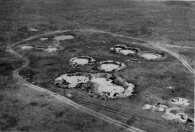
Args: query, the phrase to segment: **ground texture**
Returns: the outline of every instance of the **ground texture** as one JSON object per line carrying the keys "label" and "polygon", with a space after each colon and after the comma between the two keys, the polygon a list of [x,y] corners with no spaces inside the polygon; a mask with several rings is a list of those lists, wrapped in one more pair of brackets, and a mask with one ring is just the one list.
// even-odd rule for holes
{"label": "ground texture", "polygon": [[[162,116],[170,110],[165,111],[147,110],[142,108],[146,104],[154,105],[159,103],[165,105],[169,108],[174,109],[171,113],[177,113],[182,112],[188,115],[190,120],[194,121],[194,66],[195,40],[193,36],[195,31],[194,18],[195,14],[194,10],[195,3],[191,2],[179,2],[161,1],[153,2],[145,1],[111,0],[106,1],[102,0],[70,0],[66,1],[60,0],[35,0],[31,1],[27,0],[10,1],[0,1],[0,55],[0,84],[0,131],[68,131],[72,132],[89,131],[105,132],[112,131],[129,131],[138,132],[142,131],[155,132],[165,132],[169,131],[174,132],[184,132],[193,131],[193,123],[167,119]],[[107,100],[93,96],[80,88],[66,89],[60,88],[55,85],[54,80],[61,75],[68,73],[74,73],[78,72],[93,73],[106,72],[99,69],[100,63],[98,62],[111,60],[124,63],[126,67],[118,71],[109,71],[109,73],[122,78],[131,83],[135,84],[135,89],[133,95],[126,98]],[[113,53],[110,48],[117,44],[121,44],[142,51],[133,55],[126,55]],[[73,66],[68,63],[70,59],[78,56],[86,56],[93,57],[97,63],[83,66]],[[148,53],[163,54],[163,58],[158,60],[148,60],[141,57],[142,53]],[[186,98],[190,104],[186,106],[170,104],[170,100],[177,97]],[[58,37],[61,35],[66,35],[66,37]]]}

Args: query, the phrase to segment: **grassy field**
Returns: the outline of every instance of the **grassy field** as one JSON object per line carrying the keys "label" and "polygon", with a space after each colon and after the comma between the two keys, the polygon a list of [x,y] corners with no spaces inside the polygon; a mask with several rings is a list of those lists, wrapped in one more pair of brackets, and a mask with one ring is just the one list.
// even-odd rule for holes
{"label": "grassy field", "polygon": [[[21,50],[21,46],[17,46],[13,49],[24,56],[28,57],[30,61],[30,65],[21,71],[21,75],[30,82],[65,96],[71,93],[72,97],[71,99],[83,105],[117,120],[149,132],[168,132],[166,131],[176,132],[193,131],[193,126],[191,127],[187,124],[167,120],[161,117],[164,112],[156,112],[144,110],[141,107],[146,103],[154,104],[159,102],[172,107],[167,101],[171,98],[176,97],[180,97],[187,98],[191,104],[184,110],[192,119],[194,116],[194,75],[185,68],[180,61],[165,52],[166,58],[158,61],[148,61],[138,56],[133,57],[141,60],[141,63],[132,62],[128,61],[131,57],[113,54],[108,49],[116,44],[125,44],[129,46],[139,48],[143,51],[159,53],[165,53],[147,46],[146,48],[143,41],[120,37],[115,37],[109,34],[103,33],[95,33],[76,31],[73,29],[83,29],[100,30],[142,39],[154,43],[160,43],[170,50],[175,52],[182,56],[194,69],[195,65],[195,48],[194,44],[195,40],[193,36],[195,33],[195,11],[195,2],[151,1],[111,0],[32,0],[20,0],[16,1],[12,0],[6,1],[5,0],[0,2],[0,72],[1,83],[0,92],[0,131],[62,131],[73,132],[90,131],[104,132],[113,131],[125,131],[124,129],[110,124],[67,105],[59,102],[55,99],[31,89],[16,82],[12,77],[12,71],[22,65],[22,61],[5,51],[9,44],[20,41],[31,36],[59,30],[70,30],[67,34],[75,35],[74,39],[61,42],[59,51],[49,53],[39,49],[25,50]],[[106,101],[91,97],[83,91],[79,89],[66,90],[58,88],[54,85],[54,79],[60,75],[67,73],[80,72],[100,72],[91,66],[71,68],[67,60],[78,55],[85,55],[93,57],[98,61],[107,60],[114,60],[123,62],[127,65],[127,69],[113,73],[122,77],[135,84],[136,84],[135,92],[136,94],[128,98]],[[51,39],[41,43],[39,39],[35,39],[23,44],[43,48],[55,44]],[[42,30],[37,33],[25,31],[23,27],[33,27]],[[129,116],[124,116],[111,112],[112,110],[120,113],[124,113]],[[168,89],[169,85],[176,89]],[[139,45],[132,44],[139,43]]]}

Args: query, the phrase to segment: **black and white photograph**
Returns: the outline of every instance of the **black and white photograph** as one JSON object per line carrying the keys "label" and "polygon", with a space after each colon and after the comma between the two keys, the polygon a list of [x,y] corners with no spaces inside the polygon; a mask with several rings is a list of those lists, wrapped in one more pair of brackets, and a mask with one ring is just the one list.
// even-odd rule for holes
{"label": "black and white photograph", "polygon": [[195,76],[195,1],[191,0],[0,0],[0,132],[194,132],[194,118]]}

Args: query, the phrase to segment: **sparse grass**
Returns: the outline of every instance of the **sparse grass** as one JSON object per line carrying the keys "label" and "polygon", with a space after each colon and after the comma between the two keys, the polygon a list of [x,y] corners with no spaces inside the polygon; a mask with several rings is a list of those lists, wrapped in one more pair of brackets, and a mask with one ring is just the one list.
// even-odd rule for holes
{"label": "sparse grass", "polygon": [[[78,89],[74,90],[68,90],[64,91],[60,89],[53,85],[53,80],[58,76],[65,73],[70,72],[90,72],[90,70],[83,66],[72,69],[67,62],[68,57],[64,56],[46,57],[47,58],[42,57],[42,59],[36,58],[37,54],[32,53],[29,57],[31,61],[31,70],[36,71],[37,75],[33,77],[32,81],[38,83],[36,84],[47,88],[60,94],[65,95],[66,91],[72,92],[74,98],[78,98],[81,100],[95,104],[100,104],[105,107],[112,108],[118,111],[132,115],[136,114],[138,117],[146,119],[153,122],[154,121],[164,125],[171,128],[168,123],[161,119],[161,114],[156,114],[154,117],[154,113],[149,113],[152,115],[143,115],[142,105],[148,102],[153,102],[157,103],[161,100],[165,100],[165,101],[174,96],[179,96],[186,97],[192,101],[193,101],[193,92],[188,88],[193,86],[192,76],[188,76],[188,72],[183,68],[181,68],[181,64],[168,55],[168,57],[161,61],[143,61],[140,63],[136,63],[126,62],[128,65],[127,69],[114,73],[119,75],[131,82],[135,82],[137,84],[136,89],[136,97],[130,97],[126,99],[122,99],[110,101],[99,101],[98,99],[92,98],[84,92]],[[135,58],[133,57],[124,57],[121,55],[114,55],[118,57],[113,58],[114,54],[109,51],[109,46],[101,46],[105,43],[98,43],[95,48],[98,49],[101,48],[100,53],[96,50],[91,51],[84,54],[90,56],[94,57],[97,61],[113,59],[114,60],[119,60],[122,62],[126,61],[127,58]],[[165,86],[171,85],[177,88],[174,90],[168,90]],[[139,48],[144,49],[144,51],[157,52],[153,49],[143,48],[139,46]],[[141,126],[137,123],[140,121],[135,121],[137,126],[141,127],[146,125]],[[78,48],[82,48],[82,47],[77,44]],[[112,115],[113,117],[117,119],[117,116]],[[91,42],[89,46],[94,45]],[[77,52],[76,54],[72,56],[78,56]],[[98,72],[97,68],[95,72]],[[148,130],[152,130],[150,127]],[[66,49],[63,50],[66,52]],[[80,41],[76,42],[79,43]],[[117,109],[116,104],[118,107]]]}
{"label": "sparse grass", "polygon": [[[31,1],[27,0],[18,0],[16,5],[10,4],[9,6],[6,1],[1,1],[0,6],[6,4],[7,6],[1,7],[0,12],[0,57],[0,71],[2,74],[0,76],[0,111],[0,131],[7,131],[85,131],[124,131],[86,114],[69,107],[28,88],[23,86],[20,88],[11,76],[13,70],[20,66],[22,62],[5,52],[7,44],[19,41],[25,38],[36,34],[21,30],[21,27],[34,27],[42,30],[38,34],[59,29],[93,29],[104,30],[129,36],[141,38],[152,41],[162,41],[169,42],[174,45],[178,45],[193,46],[195,40],[193,36],[194,32],[192,29],[194,26],[194,3],[190,2],[174,2],[170,1],[162,2],[155,2],[119,0],[65,0],[35,0]],[[133,116],[130,118],[119,116],[99,109],[100,112],[127,123],[150,132],[161,131],[187,131],[188,126],[162,119],[161,114],[144,111],[140,108],[147,102],[157,102],[160,100],[167,100],[172,97],[184,97],[190,99],[191,106],[185,110],[189,115],[194,116],[194,77],[179,61],[167,54],[167,58],[159,61],[146,61],[136,56],[133,58],[141,59],[141,63],[133,63],[127,61],[130,57],[113,54],[108,49],[115,44],[123,44],[134,47],[137,47],[144,51],[159,53],[160,51],[132,44],[134,42],[143,43],[142,41],[138,41],[122,38],[114,37],[107,34],[93,34],[82,32],[75,32],[71,31],[66,33],[75,36],[75,39],[61,42],[63,49],[53,53],[46,53],[41,50],[22,51],[17,46],[15,50],[30,59],[30,64],[28,68],[23,70],[20,74],[29,81],[63,95],[69,92],[73,94],[73,98],[99,105],[119,111]],[[68,59],[81,55],[93,56],[97,61],[112,60],[124,62],[128,66],[127,69],[114,73],[136,84],[136,95],[125,99],[121,99],[110,101],[104,101],[92,98],[82,91],[77,89],[69,90],[60,89],[53,85],[53,80],[61,74],[75,72],[99,72],[91,67],[79,67],[72,69],[68,64]],[[195,51],[191,49],[181,50],[173,48],[185,57],[194,66],[193,56]],[[38,39],[27,42],[30,45],[45,47],[53,44],[52,38],[42,43]],[[137,117],[165,126],[166,130],[154,125],[141,124]],[[166,86],[175,86],[174,90],[167,89]]]}
{"label": "sparse grass", "polygon": [[70,131],[85,131],[89,132],[94,131],[101,132],[102,130],[111,131],[118,131],[119,128],[114,127],[103,121],[87,114],[77,110],[70,106],[66,104],[62,103],[48,96],[33,90],[27,87],[19,85],[14,89],[7,89],[1,92],[4,96],[4,100],[0,102],[1,107],[0,110],[0,131],[65,131],[63,130]]}

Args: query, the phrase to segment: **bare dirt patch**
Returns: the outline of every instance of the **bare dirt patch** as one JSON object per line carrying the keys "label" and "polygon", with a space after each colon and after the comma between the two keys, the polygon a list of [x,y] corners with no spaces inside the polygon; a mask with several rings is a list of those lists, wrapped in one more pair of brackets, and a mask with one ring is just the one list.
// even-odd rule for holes
{"label": "bare dirt patch", "polygon": [[68,88],[80,88],[89,94],[95,97],[97,97],[102,99],[106,99],[124,98],[133,95],[135,85],[132,83],[127,82],[126,80],[118,76],[115,76],[111,74],[105,73],[99,73],[95,74],[87,73],[72,73],[74,74],[69,74],[61,75],[60,77],[56,78],[54,82],[58,87],[70,89]]}

